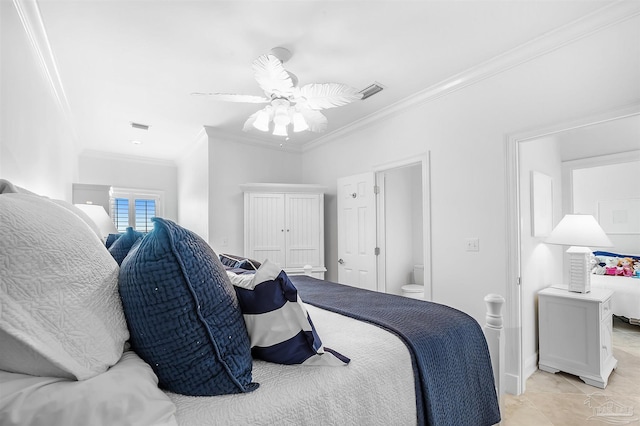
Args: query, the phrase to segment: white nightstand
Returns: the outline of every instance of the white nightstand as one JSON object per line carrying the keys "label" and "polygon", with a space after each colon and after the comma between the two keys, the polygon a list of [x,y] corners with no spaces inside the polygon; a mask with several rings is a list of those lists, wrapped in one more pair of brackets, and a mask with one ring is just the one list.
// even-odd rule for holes
{"label": "white nightstand", "polygon": [[553,373],[561,371],[579,376],[587,384],[605,389],[610,374],[617,365],[617,360],[613,357],[612,346],[612,313],[610,308],[612,291],[593,287],[590,292],[585,294],[572,292],[560,286],[553,286],[538,292],[539,334],[539,369]]}

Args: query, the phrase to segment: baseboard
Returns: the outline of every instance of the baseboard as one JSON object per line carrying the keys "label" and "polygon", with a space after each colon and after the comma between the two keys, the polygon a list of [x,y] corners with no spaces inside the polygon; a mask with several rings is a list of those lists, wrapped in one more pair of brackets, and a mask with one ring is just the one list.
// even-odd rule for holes
{"label": "baseboard", "polygon": [[[538,369],[537,365],[538,359],[538,354],[537,352],[525,359],[525,363],[523,371],[523,384],[527,382],[525,381]],[[523,391],[524,393],[524,388]]]}
{"label": "baseboard", "polygon": [[518,376],[513,374],[505,374],[503,378],[504,382],[503,381],[505,393],[513,395],[519,395],[518,390],[520,387],[520,381]]}

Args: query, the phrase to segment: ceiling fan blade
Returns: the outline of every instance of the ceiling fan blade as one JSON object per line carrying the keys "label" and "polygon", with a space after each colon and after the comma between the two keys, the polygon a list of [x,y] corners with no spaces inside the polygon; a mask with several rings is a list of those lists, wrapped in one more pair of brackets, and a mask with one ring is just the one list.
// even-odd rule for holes
{"label": "ceiling fan blade", "polygon": [[254,76],[259,86],[269,95],[281,96],[286,97],[292,93],[294,86],[293,82],[289,74],[285,69],[281,61],[273,55],[267,54],[259,57],[253,62],[252,67],[254,71]]}
{"label": "ceiling fan blade", "polygon": [[296,101],[301,103],[308,108],[315,110],[326,109],[334,107],[342,106],[362,98],[362,94],[352,87],[339,83],[311,83],[300,88],[299,93],[303,99],[296,99]]}
{"label": "ceiling fan blade", "polygon": [[223,93],[211,93],[193,92],[192,95],[201,96],[208,96],[215,100],[232,102],[253,103],[269,103],[270,99],[263,96],[246,95]]}
{"label": "ceiling fan blade", "polygon": [[308,109],[304,108],[300,108],[296,110],[298,110],[303,116],[308,126],[310,131],[314,132],[319,133],[326,131],[328,125],[328,121],[326,117],[320,112],[316,110]]}

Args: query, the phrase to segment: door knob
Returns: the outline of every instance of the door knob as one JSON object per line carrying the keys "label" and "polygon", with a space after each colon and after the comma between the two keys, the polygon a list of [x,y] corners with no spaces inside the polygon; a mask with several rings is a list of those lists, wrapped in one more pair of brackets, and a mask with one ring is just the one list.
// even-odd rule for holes
{"label": "door knob", "polygon": [[344,264],[344,261],[341,257],[338,261],[339,264]]}

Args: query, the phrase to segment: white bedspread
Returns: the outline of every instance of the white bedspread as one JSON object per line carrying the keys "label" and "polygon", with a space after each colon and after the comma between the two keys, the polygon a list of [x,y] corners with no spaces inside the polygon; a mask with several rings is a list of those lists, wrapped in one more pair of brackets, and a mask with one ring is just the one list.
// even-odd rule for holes
{"label": "white bedspread", "polygon": [[409,352],[398,337],[375,326],[337,314],[306,305],[312,320],[324,345],[352,358],[348,366],[334,367],[286,366],[254,360],[253,380],[261,385],[253,393],[210,397],[192,397],[170,393],[168,395],[177,407],[176,417],[180,426],[239,425],[310,425],[322,424],[411,425],[416,423],[416,410],[414,381]]}
{"label": "white bedspread", "polygon": [[636,278],[615,276],[599,275],[591,275],[591,286],[597,288],[602,288],[609,289],[614,291],[611,302],[612,313],[618,316],[622,316],[633,319],[640,319],[640,279]]}

